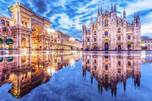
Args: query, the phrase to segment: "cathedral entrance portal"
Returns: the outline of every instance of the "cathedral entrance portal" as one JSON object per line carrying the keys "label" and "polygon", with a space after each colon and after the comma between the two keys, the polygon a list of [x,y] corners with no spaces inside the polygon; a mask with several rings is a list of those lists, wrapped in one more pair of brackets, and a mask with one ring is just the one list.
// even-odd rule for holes
{"label": "cathedral entrance portal", "polygon": [[131,44],[128,44],[127,48],[128,46],[128,50],[131,50]]}
{"label": "cathedral entrance portal", "polygon": [[122,49],[121,45],[118,45],[118,50],[121,50]]}
{"label": "cathedral entrance portal", "polygon": [[93,49],[93,51],[97,51],[98,49],[96,44],[94,44]]}
{"label": "cathedral entrance portal", "polygon": [[109,45],[110,44],[106,43],[104,45],[104,50],[107,51],[109,50]]}

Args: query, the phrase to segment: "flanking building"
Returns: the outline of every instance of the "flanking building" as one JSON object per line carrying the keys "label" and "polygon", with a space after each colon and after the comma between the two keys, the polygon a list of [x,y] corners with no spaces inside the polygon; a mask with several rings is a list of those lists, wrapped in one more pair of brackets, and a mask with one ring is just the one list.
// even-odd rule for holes
{"label": "flanking building", "polygon": [[83,28],[83,49],[86,50],[125,50],[140,50],[141,48],[140,44],[141,42],[141,27],[140,18],[138,15],[134,15],[134,20],[131,22],[128,21],[126,17],[126,12],[124,9],[123,14],[122,18],[117,15],[117,9],[116,5],[112,5],[110,12],[109,10],[103,11],[102,8],[98,10],[98,14],[95,22],[93,18],[91,18],[91,22],[89,26],[86,26],[84,23],[82,30]]}
{"label": "flanking building", "polygon": [[144,50],[152,50],[152,38],[144,37],[142,37],[141,40],[142,40],[141,44],[141,48]]}
{"label": "flanking building", "polygon": [[[57,44],[61,46],[58,46],[58,47],[62,47],[62,45],[64,45],[66,44],[61,42],[62,36],[58,31],[52,31],[51,25],[50,21],[46,18],[40,16],[33,12],[33,11],[22,4],[20,3],[16,3],[9,7],[9,11],[10,10],[12,16],[10,18],[6,17],[0,17],[0,48],[3,49],[21,49],[40,50],[45,50],[52,49],[52,45],[53,46]],[[71,46],[66,45],[68,46],[66,48],[70,49],[74,49],[70,47],[77,47],[76,44],[71,44]],[[57,46],[55,49],[58,49]],[[75,42],[77,43],[76,40]],[[52,41],[53,39],[53,43]],[[57,34],[54,34],[55,33]]]}
{"label": "flanking building", "polygon": [[67,50],[81,50],[82,45],[81,41],[78,40],[73,37],[70,36],[60,31],[55,31],[55,30],[50,32],[52,33],[50,34],[51,36],[50,40],[51,38],[51,44],[50,48],[52,49]]}

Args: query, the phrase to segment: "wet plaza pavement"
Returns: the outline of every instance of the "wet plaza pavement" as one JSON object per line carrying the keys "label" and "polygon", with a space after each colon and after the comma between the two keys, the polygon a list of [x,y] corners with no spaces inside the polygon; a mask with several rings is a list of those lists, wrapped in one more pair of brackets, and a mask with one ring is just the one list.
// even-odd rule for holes
{"label": "wet plaza pavement", "polygon": [[91,52],[69,51],[33,51],[29,53],[25,52],[20,52],[8,51],[2,52],[1,50],[0,55],[0,101],[102,101],[148,101],[152,100],[152,67],[152,57],[151,52],[140,51],[136,52],[111,52],[107,53],[103,52]]}

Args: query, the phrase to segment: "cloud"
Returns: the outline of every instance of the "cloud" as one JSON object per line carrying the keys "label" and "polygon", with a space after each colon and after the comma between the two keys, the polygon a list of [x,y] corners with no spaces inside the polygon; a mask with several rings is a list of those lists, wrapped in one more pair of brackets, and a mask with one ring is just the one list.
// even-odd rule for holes
{"label": "cloud", "polygon": [[[70,17],[64,13],[60,13],[62,14],[57,14],[51,17],[50,20],[55,22],[53,22],[53,26],[58,30],[62,30],[63,32],[68,34],[72,36],[75,36],[78,31],[80,32],[81,31],[81,27],[83,27],[79,24],[80,22],[79,18],[76,18],[72,20],[71,18],[70,20]],[[79,35],[76,35],[80,37],[76,37],[80,39],[82,37]],[[72,32],[72,34],[68,33],[71,32]]]}
{"label": "cloud", "polygon": [[144,35],[152,37],[152,18],[151,20],[152,16],[152,12],[142,18],[144,20],[142,21],[143,23],[141,27],[141,32],[144,37]]}
{"label": "cloud", "polygon": [[136,0],[136,2],[134,3],[129,3],[126,8],[126,10],[128,14],[129,15],[133,13],[133,12],[142,11],[146,9],[151,9],[152,7],[152,3],[149,2],[149,0]]}
{"label": "cloud", "polygon": [[65,8],[65,6],[67,2],[67,0],[59,0],[59,3],[58,3],[61,7]]}

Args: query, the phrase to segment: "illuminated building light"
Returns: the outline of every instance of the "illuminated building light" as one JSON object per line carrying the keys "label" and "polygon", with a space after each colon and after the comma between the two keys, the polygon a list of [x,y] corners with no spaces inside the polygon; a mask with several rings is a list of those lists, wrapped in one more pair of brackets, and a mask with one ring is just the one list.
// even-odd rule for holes
{"label": "illuminated building light", "polygon": [[[30,9],[27,8],[27,7],[20,3],[16,3],[11,6],[10,9],[9,9],[12,15],[13,16],[9,18],[7,17],[1,17],[0,15],[0,23],[3,23],[8,22],[8,25],[5,24],[3,25],[0,24],[0,48],[12,49],[23,50],[21,49],[42,50],[48,50],[57,49],[68,50],[72,50],[71,46],[72,47],[78,47],[80,50],[81,42],[74,39],[75,38],[70,38],[70,36],[66,34],[63,34],[63,32],[58,31],[50,27],[51,24],[49,20],[36,14]],[[4,39],[3,41],[3,36],[5,36],[5,38],[9,36],[11,38]],[[2,45],[5,41],[6,45]],[[1,34],[4,32],[5,30],[5,34]],[[31,16],[27,14],[29,14],[30,12]],[[2,35],[2,39],[1,37]],[[72,44],[71,42],[72,40]],[[23,13],[24,12],[26,13]],[[24,34],[25,33],[27,34]]]}
{"label": "illuminated building light", "polygon": [[47,73],[51,75],[52,75],[57,71],[53,68],[49,67],[47,69]]}

